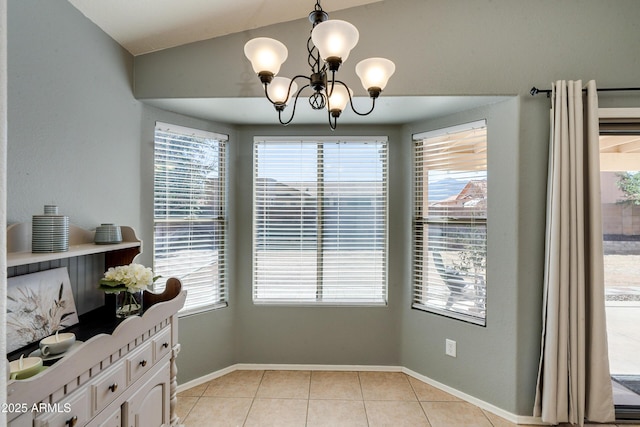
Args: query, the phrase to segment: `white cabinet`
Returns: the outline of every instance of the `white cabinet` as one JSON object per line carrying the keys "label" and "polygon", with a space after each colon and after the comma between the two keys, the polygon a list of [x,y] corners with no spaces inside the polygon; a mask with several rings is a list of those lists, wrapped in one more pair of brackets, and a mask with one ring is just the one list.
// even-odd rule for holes
{"label": "white cabinet", "polygon": [[177,312],[184,304],[186,296],[178,279],[170,278],[163,294],[145,294],[145,303],[147,307],[143,316],[136,316],[126,319],[116,327],[112,334],[99,334],[81,344],[77,349],[34,377],[23,380],[12,380],[7,383],[7,406],[17,408],[16,412],[7,414],[8,426],[13,427],[120,427],[124,426],[139,427],[177,426],[180,420],[171,410],[175,408],[177,387],[175,359],[179,351],[177,324]]}
{"label": "white cabinet", "polygon": [[[170,278],[162,294],[144,293],[145,315],[125,319],[109,334],[101,333],[85,341],[77,349],[34,377],[23,380],[12,380],[7,383],[7,408],[16,410],[7,414],[8,427],[112,427],[135,426],[145,427],[178,426],[180,419],[171,411],[176,405],[177,385],[175,359],[179,351],[177,311],[183,307],[186,296],[178,279]],[[31,269],[31,264],[46,267],[49,261],[94,254],[104,254],[104,267],[129,264],[141,250],[142,244],[131,227],[122,226],[123,243],[100,245],[93,244],[94,232],[70,226],[70,246],[68,252],[31,254],[31,224],[11,224],[7,230],[7,264],[10,269]]]}
{"label": "white cabinet", "polygon": [[161,427],[169,424],[170,420],[169,407],[169,390],[170,386],[169,369],[168,365],[161,372],[137,390],[133,396],[124,403],[123,411],[125,415],[126,427]]}
{"label": "white cabinet", "polygon": [[91,427],[161,427],[170,425],[170,389],[171,385],[170,370],[170,357],[165,357],[163,361],[138,380],[132,384],[110,405],[96,415],[86,426]]}
{"label": "white cabinet", "polygon": [[60,401],[55,407],[51,408],[52,412],[37,417],[34,424],[37,427],[70,427],[83,425],[87,423],[90,418],[88,395],[85,393],[74,393],[74,394]]}

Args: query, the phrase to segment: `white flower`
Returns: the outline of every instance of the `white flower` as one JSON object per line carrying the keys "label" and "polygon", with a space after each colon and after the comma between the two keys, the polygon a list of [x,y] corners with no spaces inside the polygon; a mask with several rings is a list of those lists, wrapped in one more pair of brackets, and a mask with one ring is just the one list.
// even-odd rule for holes
{"label": "white flower", "polygon": [[155,281],[152,269],[142,265],[133,263],[131,265],[112,267],[105,272],[103,280],[101,280],[101,284],[111,286],[124,285],[129,292],[135,292],[145,290]]}

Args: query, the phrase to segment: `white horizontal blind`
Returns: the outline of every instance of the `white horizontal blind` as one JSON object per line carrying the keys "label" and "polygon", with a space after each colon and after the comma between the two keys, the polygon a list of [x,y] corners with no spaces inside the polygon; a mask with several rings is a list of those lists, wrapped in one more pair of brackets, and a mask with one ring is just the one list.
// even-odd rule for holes
{"label": "white horizontal blind", "polygon": [[483,121],[414,136],[414,210],[413,233],[413,307],[482,325],[486,324],[486,271],[487,201],[487,124]]}
{"label": "white horizontal blind", "polygon": [[156,282],[155,291],[163,290],[168,277],[178,277],[187,291],[187,300],[180,314],[186,314],[225,305],[227,298],[225,241],[226,237],[226,150],[227,136],[158,123],[155,130],[154,195],[154,273],[163,276]]}
{"label": "white horizontal blind", "polygon": [[255,141],[254,146],[254,193],[253,298],[255,303],[332,304],[385,304],[387,295],[387,146],[386,139],[379,141]]}

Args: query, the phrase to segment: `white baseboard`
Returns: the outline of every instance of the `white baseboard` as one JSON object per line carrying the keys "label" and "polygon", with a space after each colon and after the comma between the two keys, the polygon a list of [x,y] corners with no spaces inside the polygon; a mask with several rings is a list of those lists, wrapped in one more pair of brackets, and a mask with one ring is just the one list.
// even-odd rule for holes
{"label": "white baseboard", "polygon": [[306,364],[236,364],[236,370],[298,370],[321,371],[358,371],[399,372],[403,372],[403,367],[397,366],[358,365],[328,365]]}
{"label": "white baseboard", "polygon": [[177,389],[178,393],[191,388],[208,382],[212,380],[237,370],[299,370],[322,371],[373,371],[402,372],[403,368],[398,366],[383,366],[361,365],[308,365],[286,364],[249,364],[241,363],[232,365],[228,367],[214,372],[179,385]]}
{"label": "white baseboard", "polygon": [[212,380],[237,370],[299,370],[322,371],[353,371],[402,372],[410,376],[470,403],[509,421],[516,424],[537,425],[549,425],[543,422],[539,417],[516,415],[460,391],[401,366],[344,365],[272,364],[251,364],[239,363],[198,378],[178,386],[178,393],[191,388],[208,382]]}
{"label": "white baseboard", "polygon": [[236,370],[238,370],[237,365],[233,365],[228,367],[195,379],[179,385],[177,389],[178,393],[208,382],[219,377],[223,376]]}
{"label": "white baseboard", "polygon": [[544,423],[539,417],[527,416],[522,416],[511,413],[496,406],[441,383],[430,378],[403,367],[402,372],[421,381],[470,403],[482,409],[505,419],[510,422],[517,424],[536,425],[549,425],[548,423]]}

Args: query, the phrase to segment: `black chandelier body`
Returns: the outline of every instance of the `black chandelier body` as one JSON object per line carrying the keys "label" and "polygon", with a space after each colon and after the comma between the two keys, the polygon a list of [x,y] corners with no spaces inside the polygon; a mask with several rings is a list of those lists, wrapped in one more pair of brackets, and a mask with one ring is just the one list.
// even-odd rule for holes
{"label": "black chandelier body", "polygon": [[[286,47],[277,40],[265,38],[257,38],[249,41],[245,46],[245,53],[264,87],[265,96],[272,104],[278,113],[279,122],[283,125],[287,125],[293,121],[299,96],[309,87],[313,92],[308,98],[309,104],[313,110],[327,109],[328,121],[331,129],[336,130],[338,120],[347,103],[358,116],[366,116],[374,110],[376,101],[395,69],[393,62],[383,58],[370,58],[357,63],[356,72],[359,76],[372,101],[370,110],[363,112],[356,110],[353,104],[353,92],[343,81],[336,79],[336,73],[359,39],[358,30],[348,22],[328,19],[328,14],[322,9],[318,0],[314,9],[309,15],[309,19],[312,24],[311,34],[307,41],[308,61],[311,71],[310,75],[297,75],[291,79],[275,76],[288,54]],[[292,114],[287,118],[283,118],[283,112],[293,97]],[[296,80],[303,83],[299,89]]]}

